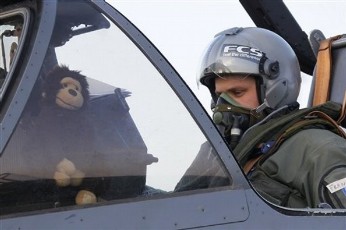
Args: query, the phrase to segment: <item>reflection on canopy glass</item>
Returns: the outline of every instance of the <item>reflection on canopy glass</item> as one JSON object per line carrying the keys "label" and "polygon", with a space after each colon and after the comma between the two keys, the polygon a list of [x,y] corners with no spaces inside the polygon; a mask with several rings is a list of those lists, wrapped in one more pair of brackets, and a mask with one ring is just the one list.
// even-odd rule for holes
{"label": "reflection on canopy glass", "polygon": [[[157,70],[123,32],[101,14],[81,0],[61,4],[58,9],[58,15],[46,57],[36,84],[18,124],[0,159],[1,180],[0,189],[1,196],[0,207],[1,214],[32,210],[37,210],[82,204],[92,204],[126,198],[136,198],[143,199],[158,194],[165,196],[173,192],[180,180],[178,191],[209,188],[209,181],[214,181],[213,187],[229,185],[230,181],[221,164],[209,145],[207,152],[193,165],[206,166],[205,161],[217,169],[214,174],[210,170],[206,175],[204,170],[187,170],[206,139],[187,110]],[[200,178],[196,184],[191,183],[196,178]],[[215,183],[217,177],[221,182]]]}

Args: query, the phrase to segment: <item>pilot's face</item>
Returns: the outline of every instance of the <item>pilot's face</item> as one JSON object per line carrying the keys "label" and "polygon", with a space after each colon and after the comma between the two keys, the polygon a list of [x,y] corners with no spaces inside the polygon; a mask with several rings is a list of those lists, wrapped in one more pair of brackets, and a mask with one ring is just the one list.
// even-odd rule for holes
{"label": "pilot's face", "polygon": [[254,77],[241,75],[230,75],[223,78],[217,77],[215,80],[215,91],[216,95],[220,95],[221,93],[225,93],[243,107],[251,109],[257,108],[259,105],[258,97],[257,96],[256,83]]}

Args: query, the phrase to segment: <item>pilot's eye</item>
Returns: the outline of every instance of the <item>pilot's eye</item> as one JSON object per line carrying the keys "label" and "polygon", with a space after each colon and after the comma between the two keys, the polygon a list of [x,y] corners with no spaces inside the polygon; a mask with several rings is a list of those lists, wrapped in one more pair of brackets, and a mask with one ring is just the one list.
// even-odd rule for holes
{"label": "pilot's eye", "polygon": [[235,90],[232,92],[235,97],[241,97],[243,94],[244,96],[245,90]]}
{"label": "pilot's eye", "polygon": [[62,84],[63,88],[67,88],[68,86],[68,84],[66,83],[64,83]]}
{"label": "pilot's eye", "polygon": [[76,85],[75,90],[78,91],[79,91],[79,89]]}

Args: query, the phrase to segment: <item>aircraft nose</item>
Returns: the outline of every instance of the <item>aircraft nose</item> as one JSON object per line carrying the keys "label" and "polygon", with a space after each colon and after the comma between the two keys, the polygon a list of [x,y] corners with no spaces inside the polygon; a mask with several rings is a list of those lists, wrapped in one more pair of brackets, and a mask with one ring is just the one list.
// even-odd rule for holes
{"label": "aircraft nose", "polygon": [[77,96],[77,92],[75,90],[71,89],[68,90],[68,91],[70,95],[75,96]]}

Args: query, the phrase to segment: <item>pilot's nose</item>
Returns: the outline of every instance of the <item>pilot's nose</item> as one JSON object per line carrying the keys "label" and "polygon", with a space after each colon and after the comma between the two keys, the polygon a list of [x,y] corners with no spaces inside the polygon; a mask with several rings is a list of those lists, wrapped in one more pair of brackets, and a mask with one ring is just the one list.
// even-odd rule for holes
{"label": "pilot's nose", "polygon": [[68,91],[70,95],[75,96],[77,96],[77,92],[75,90],[71,89],[68,90]]}

